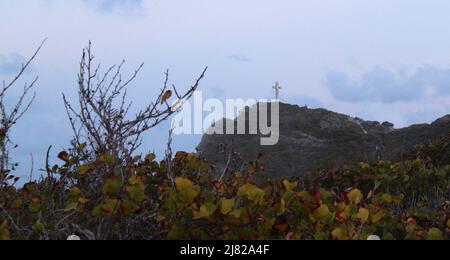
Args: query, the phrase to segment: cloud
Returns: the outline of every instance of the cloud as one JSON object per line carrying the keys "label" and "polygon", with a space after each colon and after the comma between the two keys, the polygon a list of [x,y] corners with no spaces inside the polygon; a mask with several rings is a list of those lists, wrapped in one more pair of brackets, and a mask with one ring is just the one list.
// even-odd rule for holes
{"label": "cloud", "polygon": [[437,96],[446,96],[450,95],[450,68],[439,68],[431,66],[425,66],[418,69],[413,74],[408,74],[402,71],[398,72],[376,67],[371,71],[364,73],[361,79],[357,81],[351,80],[344,72],[330,72],[327,76],[326,83],[333,96],[339,101],[354,102],[362,102],[367,101],[376,102],[391,103],[401,101],[416,101]]}
{"label": "cloud", "polygon": [[20,70],[22,65],[26,60],[23,56],[17,53],[12,53],[8,54],[0,55],[0,74],[9,75],[16,73]]}
{"label": "cloud", "polygon": [[232,59],[233,61],[240,62],[249,62],[249,58],[243,55],[233,55],[228,58]]}
{"label": "cloud", "polygon": [[107,13],[117,12],[126,14],[135,13],[141,11],[143,8],[144,0],[89,0],[85,0],[86,3],[91,5],[93,4],[97,9],[99,11]]}

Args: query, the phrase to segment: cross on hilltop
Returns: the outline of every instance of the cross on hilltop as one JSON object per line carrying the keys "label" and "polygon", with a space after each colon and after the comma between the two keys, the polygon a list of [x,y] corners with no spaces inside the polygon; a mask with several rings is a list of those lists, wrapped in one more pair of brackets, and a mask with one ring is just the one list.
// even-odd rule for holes
{"label": "cross on hilltop", "polygon": [[279,82],[278,81],[275,83],[275,87],[274,85],[273,88],[275,91],[275,99],[278,100],[279,100],[279,97],[280,91],[282,88]]}

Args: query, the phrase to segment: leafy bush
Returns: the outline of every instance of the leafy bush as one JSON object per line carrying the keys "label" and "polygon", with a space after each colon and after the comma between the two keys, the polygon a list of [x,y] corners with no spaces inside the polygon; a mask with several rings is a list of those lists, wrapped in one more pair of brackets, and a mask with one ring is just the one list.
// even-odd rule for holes
{"label": "leafy bush", "polygon": [[[0,192],[0,239],[64,239],[74,233],[85,239],[364,239],[373,234],[385,239],[448,239],[450,232],[450,215],[449,190],[450,164],[429,156],[429,145],[417,147],[413,157],[401,162],[387,162],[361,163],[325,173],[318,177],[277,181],[255,181],[255,176],[264,176],[264,168],[253,163],[244,171],[234,171],[231,176],[224,178],[217,174],[218,170],[193,154],[178,152],[172,159],[157,162],[153,154],[142,157],[129,158],[127,165],[118,166],[114,164],[115,158],[109,155],[100,155],[95,161],[85,162],[72,151],[59,153],[59,157],[63,163],[52,167],[49,175],[39,181],[28,183],[19,188],[4,184]],[[433,147],[440,146],[446,147],[440,152],[448,152],[448,138],[433,143]]]}

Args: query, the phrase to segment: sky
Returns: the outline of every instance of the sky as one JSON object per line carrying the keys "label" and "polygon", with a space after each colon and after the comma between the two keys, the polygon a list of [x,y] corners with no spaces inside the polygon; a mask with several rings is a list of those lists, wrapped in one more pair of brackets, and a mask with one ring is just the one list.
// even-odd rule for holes
{"label": "sky", "polygon": [[[152,100],[162,84],[164,70],[170,69],[171,81],[181,89],[190,86],[206,65],[210,67],[200,87],[206,97],[224,98],[273,98],[273,83],[279,80],[282,86],[281,101],[313,107],[322,107],[368,120],[389,121],[400,127],[418,123],[429,123],[450,112],[450,0],[348,0],[344,1],[322,0],[127,0],[1,0],[0,5],[0,80],[10,80],[23,61],[32,54],[42,40],[48,38],[44,47],[23,80],[29,80],[39,74],[39,80],[35,89],[37,97],[29,112],[14,128],[12,138],[19,146],[12,154],[15,161],[21,162],[18,175],[28,176],[31,153],[34,158],[34,170],[38,175],[47,147],[52,144],[54,154],[66,147],[70,139],[70,131],[63,107],[61,92],[75,99],[77,68],[82,49],[91,39],[97,60],[106,66],[126,60],[126,71],[130,72],[144,61],[144,69],[131,87],[129,95],[136,109]],[[169,125],[165,124],[150,132],[144,139],[145,150],[163,153]],[[201,136],[175,136],[173,149],[193,151]],[[17,92],[8,97],[12,103]]]}

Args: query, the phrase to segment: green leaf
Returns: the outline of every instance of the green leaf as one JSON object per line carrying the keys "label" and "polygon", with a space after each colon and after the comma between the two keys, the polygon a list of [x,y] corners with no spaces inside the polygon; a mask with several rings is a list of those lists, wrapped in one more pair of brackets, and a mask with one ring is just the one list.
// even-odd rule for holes
{"label": "green leaf", "polygon": [[145,160],[151,162],[155,160],[156,159],[156,155],[153,153],[148,154],[145,158]]}
{"label": "green leaf", "polygon": [[145,192],[145,187],[143,183],[142,183],[126,187],[126,190],[130,197],[133,201],[139,203],[145,200],[146,199]]}
{"label": "green leaf", "polygon": [[129,200],[123,200],[120,205],[122,210],[125,215],[129,216],[133,214],[138,210],[141,208],[136,204],[133,202]]}
{"label": "green leaf", "polygon": [[112,196],[116,196],[120,193],[122,184],[120,178],[110,178],[106,180],[104,185],[103,188],[103,192],[105,195]]}
{"label": "green leaf", "polygon": [[428,240],[445,240],[445,238],[443,232],[437,228],[432,228],[428,231],[427,236]]}
{"label": "green leaf", "polygon": [[22,207],[23,203],[22,199],[18,199],[14,200],[11,204],[11,208],[14,209],[18,209]]}
{"label": "green leaf", "polygon": [[392,198],[393,202],[398,204],[402,202],[404,200],[405,196],[403,194],[399,194],[399,195],[392,196]]}
{"label": "green leaf", "polygon": [[42,233],[44,229],[44,225],[38,221],[36,222],[32,225],[32,231],[34,234],[38,234]]}
{"label": "green leaf", "polygon": [[118,210],[120,202],[116,199],[107,199],[102,203],[94,208],[92,212],[92,213],[94,216],[99,218],[105,215],[109,215],[113,214]]}
{"label": "green leaf", "polygon": [[36,213],[40,211],[41,209],[41,204],[40,199],[35,198],[31,200],[28,206],[29,209],[31,213]]}
{"label": "green leaf", "polygon": [[64,212],[67,212],[76,210],[78,206],[78,202],[73,202],[69,204],[64,210]]}

